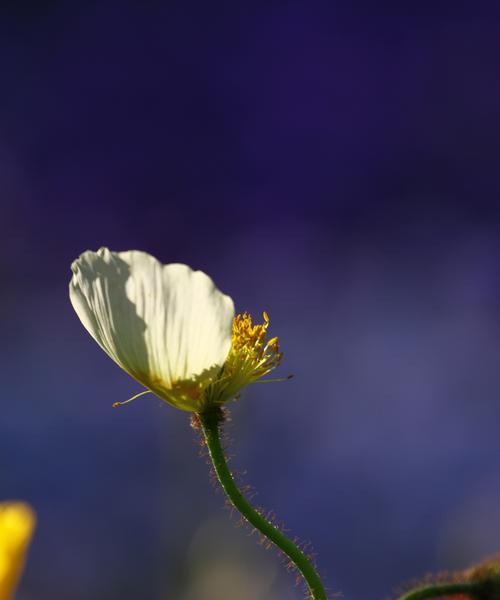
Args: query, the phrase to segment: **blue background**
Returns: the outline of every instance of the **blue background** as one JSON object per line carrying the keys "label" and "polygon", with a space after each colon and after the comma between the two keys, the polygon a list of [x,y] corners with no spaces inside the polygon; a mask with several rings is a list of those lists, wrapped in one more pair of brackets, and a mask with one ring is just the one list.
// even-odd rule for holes
{"label": "blue background", "polygon": [[83,251],[105,245],[114,250],[144,249],[165,262],[184,262],[209,273],[241,311],[270,312],[272,333],[280,337],[285,356],[281,374],[295,373],[293,381],[249,388],[232,410],[232,466],[249,471],[243,478],[260,492],[254,501],[276,512],[293,534],[312,542],[329,589],[351,600],[386,598],[403,582],[431,571],[463,568],[500,549],[500,210],[500,132],[499,23],[493,14],[440,2],[427,6],[338,2],[168,3],[142,2],[4,4],[0,26],[0,207],[1,345],[0,496],[27,499],[37,510],[39,523],[18,599],[299,600],[303,594],[272,551],[266,552],[223,511],[224,498],[213,490],[186,415],[149,396],[116,411],[110,405],[139,391],[138,386],[109,360],[82,328],[67,299],[70,263]]}

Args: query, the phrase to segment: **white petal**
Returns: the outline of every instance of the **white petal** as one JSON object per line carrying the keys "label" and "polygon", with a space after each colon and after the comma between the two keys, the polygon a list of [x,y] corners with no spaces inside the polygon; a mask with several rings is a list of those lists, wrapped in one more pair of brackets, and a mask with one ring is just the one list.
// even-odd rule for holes
{"label": "white petal", "polygon": [[73,275],[70,285],[70,297],[74,308],[87,330],[107,353],[124,369],[148,387],[171,389],[173,384],[181,380],[191,379],[206,371],[223,365],[231,345],[231,328],[235,310],[231,298],[221,293],[207,275],[182,264],[163,265],[147,253],[136,251],[114,253],[102,247],[97,253],[89,251],[82,254],[72,265]]}

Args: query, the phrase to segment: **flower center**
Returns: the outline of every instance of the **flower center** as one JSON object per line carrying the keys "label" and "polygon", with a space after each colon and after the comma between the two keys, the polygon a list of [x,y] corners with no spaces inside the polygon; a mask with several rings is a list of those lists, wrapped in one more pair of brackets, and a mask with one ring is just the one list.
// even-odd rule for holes
{"label": "flower center", "polygon": [[279,365],[282,357],[277,336],[266,341],[268,325],[270,321],[267,313],[263,312],[264,323],[254,324],[249,313],[245,312],[235,316],[232,326],[232,346],[226,364],[226,371],[232,371],[242,367],[249,370],[254,380],[264,376]]}
{"label": "flower center", "polygon": [[241,390],[248,385],[260,381],[277,381],[277,379],[261,379],[278,366],[282,359],[277,336],[267,340],[267,331],[269,324],[269,317],[267,313],[263,313],[264,323],[254,324],[251,315],[247,312],[234,316],[232,326],[232,339],[231,348],[218,378],[205,389],[199,412],[203,412],[207,407],[219,406],[231,399],[237,399]]}

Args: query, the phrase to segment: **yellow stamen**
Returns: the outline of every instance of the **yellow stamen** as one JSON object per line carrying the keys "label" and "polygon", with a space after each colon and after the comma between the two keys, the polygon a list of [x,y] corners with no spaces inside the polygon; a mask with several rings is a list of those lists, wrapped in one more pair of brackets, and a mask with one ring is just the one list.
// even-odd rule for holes
{"label": "yellow stamen", "polygon": [[114,402],[112,405],[113,409],[118,407],[129,403],[142,396],[150,393],[154,393],[150,391],[152,390],[146,390],[139,393],[124,401],[123,401]]}
{"label": "yellow stamen", "polygon": [[264,323],[260,324],[253,324],[251,315],[247,312],[236,315],[233,321],[232,338],[232,345],[226,366],[229,367],[229,371],[244,367],[252,381],[262,377],[278,366],[281,361],[282,354],[279,350],[278,338],[274,337],[266,342],[267,331],[270,320],[267,312],[263,312]]}
{"label": "yellow stamen", "polygon": [[283,379],[262,379],[277,367],[280,363],[282,358],[277,337],[266,340],[270,320],[267,312],[263,312],[263,323],[254,324],[249,313],[245,312],[234,317],[232,327],[232,342],[230,351],[219,377],[207,388],[204,398],[205,405],[216,404],[221,404],[231,399],[237,398],[241,389],[252,383],[271,381],[279,381]]}

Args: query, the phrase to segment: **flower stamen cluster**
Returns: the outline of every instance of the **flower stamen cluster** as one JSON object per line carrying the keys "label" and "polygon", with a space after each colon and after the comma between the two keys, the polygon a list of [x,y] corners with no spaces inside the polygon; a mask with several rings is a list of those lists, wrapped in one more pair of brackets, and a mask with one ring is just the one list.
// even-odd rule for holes
{"label": "flower stamen cluster", "polygon": [[267,332],[270,321],[268,314],[263,312],[263,323],[254,324],[250,314],[245,312],[235,316],[232,325],[232,331],[231,348],[222,369],[220,376],[206,389],[202,411],[213,405],[219,405],[233,398],[238,398],[240,390],[253,383],[270,381],[263,378],[280,365],[283,355],[280,350],[278,338],[274,337],[267,341]]}
{"label": "flower stamen cluster", "polygon": [[269,373],[280,364],[282,357],[279,346],[278,338],[274,337],[266,341],[268,327],[270,320],[268,315],[264,310],[263,315],[264,322],[260,324],[253,324],[251,315],[246,312],[235,316],[232,326],[232,343],[230,352],[225,365],[225,371],[229,373],[241,370],[246,372],[248,376],[254,381],[263,377]]}

